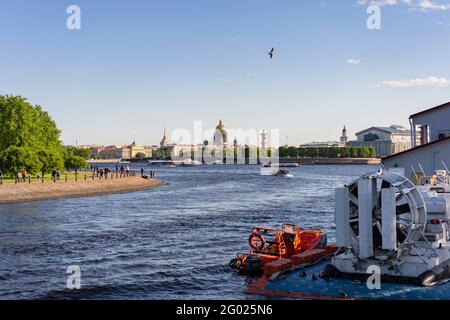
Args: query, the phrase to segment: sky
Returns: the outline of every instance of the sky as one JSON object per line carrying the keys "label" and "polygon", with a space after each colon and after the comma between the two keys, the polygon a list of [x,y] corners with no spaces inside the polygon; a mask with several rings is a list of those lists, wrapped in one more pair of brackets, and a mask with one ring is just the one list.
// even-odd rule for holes
{"label": "sky", "polygon": [[[282,141],[294,145],[312,141],[337,140],[345,124],[352,140],[356,132],[372,126],[408,125],[408,115],[450,101],[450,0],[328,0],[278,0],[107,0],[0,0],[0,94],[20,95],[27,98],[29,102],[43,106],[56,121],[65,144],[127,144],[133,141],[145,145],[157,144],[161,139],[165,125],[170,136],[177,129],[193,130],[195,121],[202,121],[204,129],[214,128],[221,119],[228,129],[279,129]],[[81,29],[69,30],[66,23],[70,15],[66,11],[69,5],[77,5],[81,12]],[[367,27],[369,5],[378,5],[381,11],[381,29],[371,30]],[[274,46],[274,59],[269,59],[267,53]]]}

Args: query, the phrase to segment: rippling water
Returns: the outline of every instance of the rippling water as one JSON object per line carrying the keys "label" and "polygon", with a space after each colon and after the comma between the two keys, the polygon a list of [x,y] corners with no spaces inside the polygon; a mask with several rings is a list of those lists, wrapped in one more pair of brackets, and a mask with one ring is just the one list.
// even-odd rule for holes
{"label": "rippling water", "polygon": [[[278,226],[283,223],[299,223],[304,227],[316,226],[328,231],[330,240],[334,238],[333,216],[334,206],[334,188],[377,168],[372,166],[306,166],[289,170],[296,176],[292,179],[259,176],[259,166],[204,166],[192,168],[159,169],[157,177],[169,183],[165,187],[126,194],[48,201],[0,206],[0,299],[241,299],[256,298],[244,294],[244,290],[252,279],[240,276],[226,266],[236,253],[248,251],[247,239],[253,225]],[[70,265],[80,265],[82,291],[70,291],[66,289],[67,269]]]}

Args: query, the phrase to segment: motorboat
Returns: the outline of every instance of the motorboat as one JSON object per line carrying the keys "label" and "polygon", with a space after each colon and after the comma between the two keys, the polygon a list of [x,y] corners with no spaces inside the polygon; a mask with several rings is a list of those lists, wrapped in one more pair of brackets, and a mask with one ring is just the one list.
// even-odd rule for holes
{"label": "motorboat", "polygon": [[248,240],[250,248],[250,252],[246,254],[240,255],[230,261],[229,266],[233,268],[238,269],[241,274],[255,274],[263,272],[265,266],[270,263],[279,260],[285,260],[310,250],[315,249],[323,249],[327,244],[327,237],[325,233],[316,229],[301,229],[298,225],[288,224],[283,224],[280,229],[261,227],[260,226],[254,227]]}
{"label": "motorboat", "polygon": [[149,166],[154,166],[168,168],[175,168],[176,166],[176,165],[173,161],[165,160],[149,160]]}
{"label": "motorboat", "polygon": [[181,166],[188,167],[195,166],[199,166],[203,164],[199,161],[190,159],[186,159],[181,162]]}
{"label": "motorboat", "polygon": [[285,177],[287,177],[292,178],[293,176],[289,171],[289,170],[277,167],[267,166],[262,165],[260,171],[260,175],[265,176]]}
{"label": "motorboat", "polygon": [[283,169],[279,169],[274,175],[274,176],[281,177],[287,177],[292,178],[293,176],[294,175],[290,174],[289,170]]}

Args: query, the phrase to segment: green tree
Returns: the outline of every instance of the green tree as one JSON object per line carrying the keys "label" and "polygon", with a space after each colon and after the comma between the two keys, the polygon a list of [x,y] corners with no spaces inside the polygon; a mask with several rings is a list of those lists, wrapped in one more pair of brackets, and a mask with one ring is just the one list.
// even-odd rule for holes
{"label": "green tree", "polygon": [[87,160],[92,159],[93,157],[91,150],[83,148],[68,147],[67,149],[66,147],[66,155],[69,156],[78,156],[83,158]]}
{"label": "green tree", "polygon": [[76,172],[80,169],[90,168],[89,167],[89,166],[85,159],[81,157],[77,156],[70,156],[66,158],[64,162],[65,166],[66,169],[71,170],[75,170]]}
{"label": "green tree", "polygon": [[24,147],[11,146],[1,152],[0,161],[0,168],[3,172],[12,176],[25,170],[29,174],[34,174],[41,171],[42,165],[37,156],[30,148]]}
{"label": "green tree", "polygon": [[[0,152],[3,172],[17,173],[20,166],[30,173],[40,172],[44,166],[50,165],[49,162],[55,162],[42,154],[38,156],[39,150],[44,150],[52,155],[51,159],[62,159],[64,154],[62,144],[60,140],[60,132],[52,118],[39,106],[33,106],[20,96],[7,96],[0,95]],[[47,167],[43,169],[47,172]]]}
{"label": "green tree", "polygon": [[356,158],[358,156],[358,152],[356,147],[350,147],[349,150],[349,156],[352,158]]}
{"label": "green tree", "polygon": [[287,156],[290,158],[296,158],[298,155],[298,148],[293,146],[292,146],[287,149]]}
{"label": "green tree", "polygon": [[285,146],[281,146],[279,149],[279,155],[281,158],[285,158],[289,156],[288,155],[287,148]]}
{"label": "green tree", "polygon": [[47,150],[38,150],[37,155],[38,159],[41,164],[41,169],[40,171],[43,177],[46,173],[50,173],[53,170],[59,170],[63,169],[64,165],[64,161],[60,154],[56,152]]}
{"label": "green tree", "polygon": [[141,152],[140,152],[135,155],[135,159],[143,160],[145,158],[145,154]]}
{"label": "green tree", "polygon": [[348,158],[349,156],[349,148],[347,147],[343,147],[339,149],[340,153],[340,157],[344,158]]}

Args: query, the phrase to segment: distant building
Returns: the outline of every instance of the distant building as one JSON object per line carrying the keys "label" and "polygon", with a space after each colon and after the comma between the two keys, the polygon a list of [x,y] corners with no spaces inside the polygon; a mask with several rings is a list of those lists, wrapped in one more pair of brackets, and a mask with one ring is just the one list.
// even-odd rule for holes
{"label": "distant building", "polygon": [[401,152],[402,152],[411,148],[411,131],[399,125],[392,125],[389,127],[372,127],[356,133],[357,141],[348,141],[346,145],[350,147],[371,147],[375,148],[378,157],[384,157]]}
{"label": "distant building", "polygon": [[419,137],[418,139],[410,138],[411,144],[413,148],[390,156],[384,157],[382,160],[385,167],[390,170],[397,171],[417,184],[426,183],[426,177],[432,176],[436,170],[445,170],[450,168],[450,102],[445,104],[420,112],[410,116],[411,130],[411,137]]}
{"label": "distant building", "polygon": [[99,157],[102,159],[130,159],[130,149],[124,146],[116,145],[111,146],[103,147],[102,149],[99,153]]}
{"label": "distant building", "polygon": [[340,143],[337,141],[327,141],[325,142],[313,142],[300,145],[300,148],[327,148],[336,147],[340,147]]}
{"label": "distant building", "polygon": [[138,145],[134,141],[130,146],[118,145],[114,145],[105,147],[101,147],[100,151],[98,153],[97,157],[104,159],[131,159],[135,158],[137,154],[142,154],[146,157],[152,157],[152,148]]}
{"label": "distant building", "polygon": [[193,145],[179,145],[170,143],[170,142],[167,136],[167,131],[165,127],[164,130],[162,141],[161,139],[159,150],[165,151],[164,154],[169,154],[173,156],[173,157],[184,158],[189,158],[191,157],[191,153],[193,149]]}
{"label": "distant building", "polygon": [[143,154],[146,158],[151,157],[152,157],[152,148],[150,147],[146,147],[141,145],[137,145],[135,141],[128,147],[130,150],[130,158],[128,159],[134,159],[139,154]]}
{"label": "distant building", "polygon": [[104,147],[99,145],[92,145],[88,146],[84,146],[80,148],[89,149],[94,157],[98,157],[102,156],[100,154]]}
{"label": "distant building", "polygon": [[164,128],[164,134],[162,139],[160,143],[160,147],[163,148],[170,146],[169,139],[168,141],[167,135],[166,128]]}
{"label": "distant building", "polygon": [[348,141],[346,128],[345,125],[340,138],[340,141],[331,141],[317,142],[315,141],[308,143],[300,145],[300,148],[324,148],[341,147],[345,147],[347,144],[347,139]]}
{"label": "distant building", "polygon": [[[268,139],[267,141],[268,135],[264,129],[263,132],[261,134],[261,148],[263,149],[267,149],[268,145]],[[237,143],[237,139],[235,139],[235,142],[234,144],[236,147]]]}
{"label": "distant building", "polygon": [[344,126],[341,137],[340,138],[340,144],[342,147],[346,147],[347,145],[348,140],[346,127]]}
{"label": "distant building", "polygon": [[216,128],[214,135],[214,145],[219,146],[227,146],[228,142],[227,131],[221,119],[219,123],[219,124]]}

